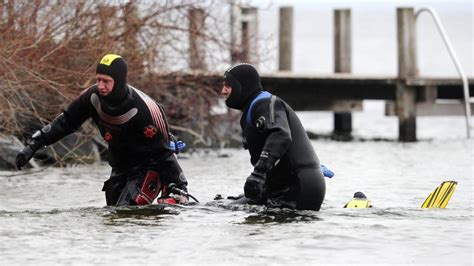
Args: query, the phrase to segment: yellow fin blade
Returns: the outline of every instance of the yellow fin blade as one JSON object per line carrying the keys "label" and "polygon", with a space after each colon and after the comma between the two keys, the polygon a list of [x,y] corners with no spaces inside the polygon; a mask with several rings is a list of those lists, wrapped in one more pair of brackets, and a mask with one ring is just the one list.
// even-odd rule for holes
{"label": "yellow fin blade", "polygon": [[445,208],[447,205],[456,188],[458,182],[454,181],[444,181],[431,193],[423,203],[421,207],[422,208]]}

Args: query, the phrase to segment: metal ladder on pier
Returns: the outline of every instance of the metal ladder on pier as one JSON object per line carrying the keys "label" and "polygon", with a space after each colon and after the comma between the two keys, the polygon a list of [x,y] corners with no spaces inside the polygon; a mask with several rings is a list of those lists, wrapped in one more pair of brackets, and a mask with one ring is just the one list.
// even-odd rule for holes
{"label": "metal ladder on pier", "polygon": [[415,17],[417,18],[421,13],[425,11],[429,13],[433,18],[438,29],[449,52],[452,59],[458,72],[461,77],[463,84],[464,102],[466,122],[467,134],[467,138],[470,138],[472,128],[471,125],[471,108],[470,104],[474,102],[474,97],[470,97],[469,87],[466,75],[465,75],[463,70],[452,47],[450,42],[444,29],[436,12],[431,8],[420,8],[416,13]]}

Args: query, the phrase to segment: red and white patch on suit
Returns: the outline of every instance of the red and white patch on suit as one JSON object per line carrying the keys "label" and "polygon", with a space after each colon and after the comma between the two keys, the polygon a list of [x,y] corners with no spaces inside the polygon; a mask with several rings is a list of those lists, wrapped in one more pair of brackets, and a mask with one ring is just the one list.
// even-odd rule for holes
{"label": "red and white patch on suit", "polygon": [[150,112],[152,119],[154,123],[161,132],[166,142],[167,140],[168,142],[168,132],[166,122],[164,118],[164,115],[159,107],[156,102],[147,95],[141,91],[131,86],[134,89],[144,102]]}
{"label": "red and white patch on suit", "polygon": [[154,137],[157,133],[157,129],[154,126],[150,125],[144,128],[144,134],[146,138],[150,138],[150,139]]}
{"label": "red and white patch on suit", "polygon": [[104,136],[103,137],[103,138],[106,142],[110,142],[112,139],[112,134],[108,132],[106,132]]}

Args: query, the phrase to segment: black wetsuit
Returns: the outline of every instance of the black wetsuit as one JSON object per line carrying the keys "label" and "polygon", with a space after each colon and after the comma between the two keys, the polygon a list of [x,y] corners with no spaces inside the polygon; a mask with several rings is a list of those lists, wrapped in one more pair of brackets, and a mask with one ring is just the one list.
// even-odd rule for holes
{"label": "black wetsuit", "polygon": [[251,158],[252,165],[256,165],[262,151],[266,151],[280,160],[267,174],[266,191],[270,203],[288,205],[289,208],[293,203],[297,209],[306,209],[319,210],[325,195],[325,181],[320,169],[319,160],[299,119],[291,107],[278,97],[272,96],[256,101],[252,107],[251,114],[251,123],[249,123],[247,109],[243,114],[240,122],[244,140],[244,146],[248,148]]}
{"label": "black wetsuit", "polygon": [[[112,173],[110,179],[105,182],[103,189],[106,194],[107,205],[142,205],[151,203],[158,195],[161,190],[166,188],[169,183],[175,183],[179,189],[186,190],[187,182],[172,150],[168,147],[170,135],[168,126],[162,106],[158,104],[143,92],[128,85],[126,81],[127,73],[127,65],[120,55],[113,54],[106,54],[97,65],[96,76],[98,83],[83,91],[56,119],[33,135],[28,144],[19,154],[16,161],[18,169],[22,167],[40,147],[54,143],[69,134],[77,130],[90,117],[97,125],[104,140],[108,143],[109,163],[112,167]],[[99,87],[105,92],[109,86],[113,86],[105,96],[100,94]]]}
{"label": "black wetsuit", "polygon": [[[105,182],[103,189],[106,193],[107,205],[127,205],[134,204],[133,199],[136,193],[134,186],[141,184],[146,176],[147,171],[152,170],[159,174],[159,184],[155,185],[158,190],[173,182],[180,188],[186,190],[187,182],[172,150],[168,147],[169,139],[169,129],[162,106],[158,104],[143,92],[128,85],[128,95],[123,103],[114,108],[110,108],[106,102],[99,95],[96,84],[82,92],[80,96],[67,107],[61,115],[52,122],[50,128],[55,130],[49,130],[41,129],[47,132],[43,133],[44,145],[48,145],[77,130],[87,118],[91,118],[98,127],[103,138],[108,143],[109,155],[109,163],[112,167],[112,173],[110,179]],[[131,185],[128,189],[127,184]]]}
{"label": "black wetsuit", "polygon": [[[229,107],[244,111],[240,120],[245,148],[249,150],[252,164],[256,170],[265,172],[266,178],[264,186],[265,194],[261,202],[271,206],[313,210],[319,210],[325,196],[325,181],[320,168],[319,160],[299,119],[291,107],[278,97],[262,90],[259,76],[253,66],[246,64],[240,64],[225,72],[225,80],[232,88],[231,96],[225,101]],[[271,161],[263,166],[258,165],[263,161]],[[244,203],[248,199],[244,198],[236,202]]]}

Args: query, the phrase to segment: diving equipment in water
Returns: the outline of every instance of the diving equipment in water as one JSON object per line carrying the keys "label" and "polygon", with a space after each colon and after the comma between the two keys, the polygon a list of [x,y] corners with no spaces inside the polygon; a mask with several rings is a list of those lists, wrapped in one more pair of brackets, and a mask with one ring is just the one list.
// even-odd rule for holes
{"label": "diving equipment in water", "polygon": [[372,208],[372,205],[370,200],[366,197],[364,193],[360,192],[356,192],[353,197],[353,199],[348,202],[344,207],[345,208]]}
{"label": "diving equipment in water", "polygon": [[456,188],[458,182],[454,181],[444,181],[431,193],[423,203],[421,207],[422,208],[445,208],[447,205]]}

